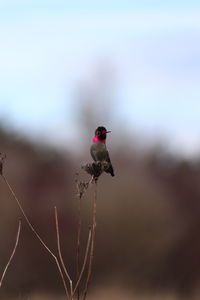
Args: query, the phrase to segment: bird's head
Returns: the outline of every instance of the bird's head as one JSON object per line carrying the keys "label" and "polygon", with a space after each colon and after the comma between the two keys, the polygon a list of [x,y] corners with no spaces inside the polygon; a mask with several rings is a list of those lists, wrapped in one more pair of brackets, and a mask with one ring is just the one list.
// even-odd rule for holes
{"label": "bird's head", "polygon": [[95,131],[95,136],[98,140],[103,141],[105,141],[107,136],[107,132],[108,133],[112,131],[107,131],[107,129],[105,127],[101,126],[99,126]]}

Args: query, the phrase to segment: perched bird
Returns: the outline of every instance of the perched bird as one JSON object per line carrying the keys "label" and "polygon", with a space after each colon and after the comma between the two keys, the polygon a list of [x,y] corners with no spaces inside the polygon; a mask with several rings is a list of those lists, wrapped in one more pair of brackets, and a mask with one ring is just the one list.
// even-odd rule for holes
{"label": "perched bird", "polygon": [[93,144],[91,145],[90,152],[92,157],[95,162],[101,162],[106,161],[108,164],[108,168],[105,169],[105,172],[110,173],[112,177],[113,175],[114,177],[114,172],[110,159],[108,151],[105,144],[107,135],[110,131],[107,131],[105,127],[101,126],[99,126],[95,131],[95,135],[93,139]]}

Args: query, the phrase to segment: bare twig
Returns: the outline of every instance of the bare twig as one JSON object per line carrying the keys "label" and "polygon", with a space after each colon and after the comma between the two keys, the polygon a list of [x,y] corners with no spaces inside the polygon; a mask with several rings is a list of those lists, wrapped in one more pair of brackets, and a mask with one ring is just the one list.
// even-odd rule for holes
{"label": "bare twig", "polygon": [[79,286],[79,284],[82,278],[83,273],[85,269],[86,264],[88,256],[89,250],[91,239],[91,229],[89,229],[89,231],[87,243],[85,255],[84,260],[81,271],[79,275],[79,277],[76,284],[74,289],[73,294],[74,295]]}
{"label": "bare twig", "polygon": [[91,277],[92,270],[92,266],[94,254],[94,244],[95,240],[96,226],[96,214],[97,196],[97,181],[95,181],[94,197],[93,200],[93,213],[92,230],[92,237],[91,244],[90,255],[89,262],[88,271],[85,288],[83,296],[83,300],[87,299],[86,298],[89,285]]}
{"label": "bare twig", "polygon": [[75,181],[76,183],[77,191],[78,191],[77,195],[79,198],[80,199],[82,198],[89,187],[93,182],[94,184],[95,179],[96,180],[94,176],[91,176],[91,179],[88,181],[87,182],[81,181],[78,180],[78,176]]}
{"label": "bare twig", "polygon": [[68,272],[65,265],[62,255],[60,243],[60,241],[59,227],[58,218],[57,209],[58,208],[54,207],[55,215],[56,230],[57,242],[57,247],[59,256],[61,263],[62,266],[66,276],[69,282],[70,288],[70,298],[72,297],[73,289],[72,281]]}
{"label": "bare twig", "polygon": [[0,174],[5,182],[10,192],[14,198],[19,208],[27,223],[29,227],[34,234],[47,251],[53,258],[54,259],[61,277],[65,291],[66,294],[69,299],[69,294],[65,280],[63,273],[61,268],[57,257],[49,248],[37,232],[29,220],[21,204],[12,188],[6,178],[3,174],[4,173],[0,173]]}
{"label": "bare twig", "polygon": [[[76,273],[77,279],[76,277],[77,283],[80,275],[79,264],[80,266],[80,245],[81,229],[82,225],[81,208],[81,198],[79,195],[78,206],[78,227],[77,238],[77,242],[76,259]],[[77,300],[81,299],[80,298],[79,284],[77,287]]]}
{"label": "bare twig", "polygon": [[18,229],[16,237],[16,239],[14,247],[10,257],[4,270],[0,280],[0,289],[2,285],[2,284],[8,268],[14,256],[18,245],[20,233],[21,231],[21,220],[19,220]]}
{"label": "bare twig", "polygon": [[[94,176],[95,175],[91,173],[91,178],[90,180],[86,182],[78,180],[78,173],[76,173],[76,178],[75,180],[77,188],[78,194],[77,192],[78,200],[78,223],[77,240],[76,259],[76,277],[77,283],[73,295],[77,289],[77,300],[81,299],[80,298],[79,284],[83,273],[85,268],[85,266],[87,259],[90,244],[91,234],[90,232],[89,234],[88,239],[89,243],[88,246],[86,250],[85,257],[85,261],[84,259],[85,265],[83,262],[83,267],[80,273],[80,251],[81,245],[80,243],[82,222],[81,209],[81,202],[82,198],[89,187],[90,185],[94,183],[96,179]],[[84,169],[84,166],[81,167]],[[88,163],[87,166],[89,165]]]}

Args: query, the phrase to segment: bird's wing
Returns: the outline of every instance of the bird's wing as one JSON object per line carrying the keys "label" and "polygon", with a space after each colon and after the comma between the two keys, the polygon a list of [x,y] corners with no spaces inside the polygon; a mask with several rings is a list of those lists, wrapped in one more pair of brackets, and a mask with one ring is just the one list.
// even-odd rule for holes
{"label": "bird's wing", "polygon": [[112,163],[111,162],[108,150],[106,152],[106,160],[108,163]]}
{"label": "bird's wing", "polygon": [[94,147],[93,146],[92,144],[90,148],[90,153],[94,161],[97,161],[96,155],[96,151]]}
{"label": "bird's wing", "polygon": [[114,177],[114,172],[110,158],[109,153],[107,150],[106,156],[106,160],[109,164],[109,166],[107,170],[105,170],[106,173],[110,173],[112,177],[113,175]]}

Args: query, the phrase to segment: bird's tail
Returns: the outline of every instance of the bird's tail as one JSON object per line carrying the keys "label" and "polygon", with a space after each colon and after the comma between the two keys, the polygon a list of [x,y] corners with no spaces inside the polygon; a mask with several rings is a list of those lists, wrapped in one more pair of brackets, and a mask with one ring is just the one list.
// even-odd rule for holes
{"label": "bird's tail", "polygon": [[110,173],[112,175],[110,176],[115,176],[114,173],[114,171],[111,163],[110,162],[109,166],[105,171],[106,173]]}

